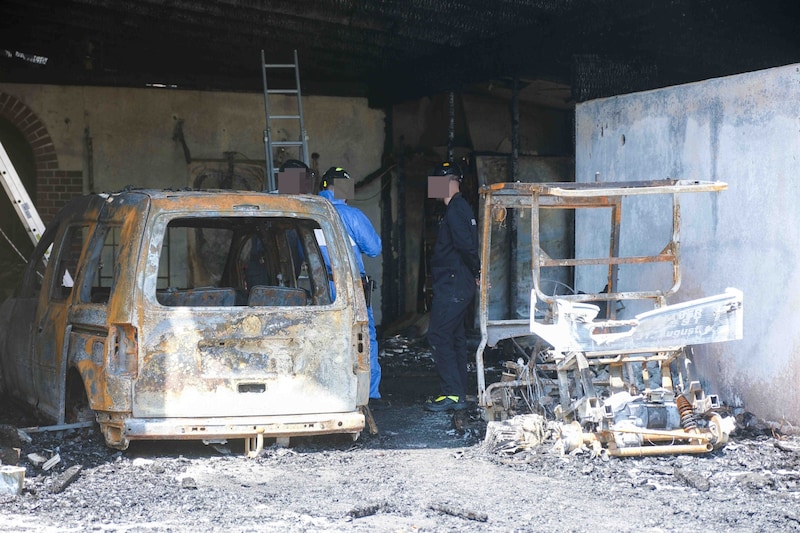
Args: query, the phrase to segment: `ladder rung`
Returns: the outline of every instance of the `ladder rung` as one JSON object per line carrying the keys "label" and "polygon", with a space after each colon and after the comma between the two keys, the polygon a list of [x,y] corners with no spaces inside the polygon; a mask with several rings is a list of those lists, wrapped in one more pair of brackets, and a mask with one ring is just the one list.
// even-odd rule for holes
{"label": "ladder rung", "polygon": [[302,141],[279,141],[270,143],[274,146],[301,146],[303,145]]}
{"label": "ladder rung", "polygon": [[[284,63],[277,64],[265,63],[265,52],[262,48],[261,53],[264,96],[264,104],[266,116],[266,124],[267,128],[264,133],[268,173],[278,174],[279,170],[273,163],[273,148],[280,147],[298,147],[300,154],[300,159],[305,159],[305,153],[308,149],[305,138],[305,128],[303,124],[303,110],[302,106],[299,73],[299,63],[296,49],[294,53],[294,62],[290,64]],[[276,120],[298,120],[302,131],[301,139],[296,141],[291,140],[277,141],[272,141],[271,124]],[[297,113],[292,113],[292,107],[287,110],[292,114],[276,115],[270,116],[268,95],[290,95],[297,98]],[[283,83],[283,87],[293,87],[295,88],[267,89],[267,71],[271,69],[293,69],[296,83]],[[273,180],[275,175],[271,175],[268,179]],[[270,187],[276,185],[271,182]]]}

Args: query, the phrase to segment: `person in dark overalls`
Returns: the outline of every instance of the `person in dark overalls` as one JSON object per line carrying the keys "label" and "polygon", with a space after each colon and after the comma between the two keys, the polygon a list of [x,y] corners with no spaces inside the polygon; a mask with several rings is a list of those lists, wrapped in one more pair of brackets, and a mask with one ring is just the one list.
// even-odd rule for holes
{"label": "person in dark overalls", "polygon": [[433,294],[427,338],[431,347],[439,378],[440,396],[425,403],[424,408],[429,411],[461,410],[466,408],[467,374],[467,352],[465,322],[480,279],[480,265],[477,224],[473,211],[460,192],[460,185],[463,179],[462,171],[457,164],[444,162],[432,172],[431,176],[449,176],[447,196],[443,198],[446,208],[439,229],[431,261],[432,286]]}

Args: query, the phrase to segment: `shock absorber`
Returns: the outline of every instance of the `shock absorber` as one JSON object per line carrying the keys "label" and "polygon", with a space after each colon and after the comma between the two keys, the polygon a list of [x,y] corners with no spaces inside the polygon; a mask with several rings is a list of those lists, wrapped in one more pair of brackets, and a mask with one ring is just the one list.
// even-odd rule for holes
{"label": "shock absorber", "polygon": [[676,398],[676,404],[679,412],[681,425],[684,430],[694,432],[697,428],[697,424],[691,404],[685,395],[681,395]]}

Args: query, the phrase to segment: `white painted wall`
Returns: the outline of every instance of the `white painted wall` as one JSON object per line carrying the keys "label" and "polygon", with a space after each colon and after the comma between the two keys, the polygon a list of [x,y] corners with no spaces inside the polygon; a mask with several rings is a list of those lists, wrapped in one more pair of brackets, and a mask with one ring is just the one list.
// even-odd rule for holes
{"label": "white painted wall", "polygon": [[[800,208],[800,65],[793,65],[680,86],[582,103],[576,107],[576,181],[593,181],[598,171],[602,181],[674,178],[724,181],[730,185],[726,192],[681,195],[683,286],[670,303],[716,294],[731,285],[744,291],[744,340],[695,348],[694,361],[708,392],[716,393],[729,405],[740,406],[767,420],[800,425]],[[634,240],[622,241],[623,253],[645,249],[659,241],[652,236],[663,234],[663,225],[647,224]],[[598,244],[584,238],[589,220],[578,223],[577,247],[588,252]],[[644,201],[637,206],[637,211],[653,208]],[[620,283],[633,283],[622,270]]]}

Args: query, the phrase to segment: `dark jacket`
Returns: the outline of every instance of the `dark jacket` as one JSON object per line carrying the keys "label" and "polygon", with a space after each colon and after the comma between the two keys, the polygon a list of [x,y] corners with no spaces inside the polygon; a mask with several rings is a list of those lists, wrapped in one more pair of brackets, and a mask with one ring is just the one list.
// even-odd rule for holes
{"label": "dark jacket", "polygon": [[431,270],[434,296],[469,298],[473,297],[476,287],[475,281],[480,275],[480,260],[478,250],[478,236],[477,223],[471,208],[461,194],[457,192],[448,204],[441,222],[431,261]]}

